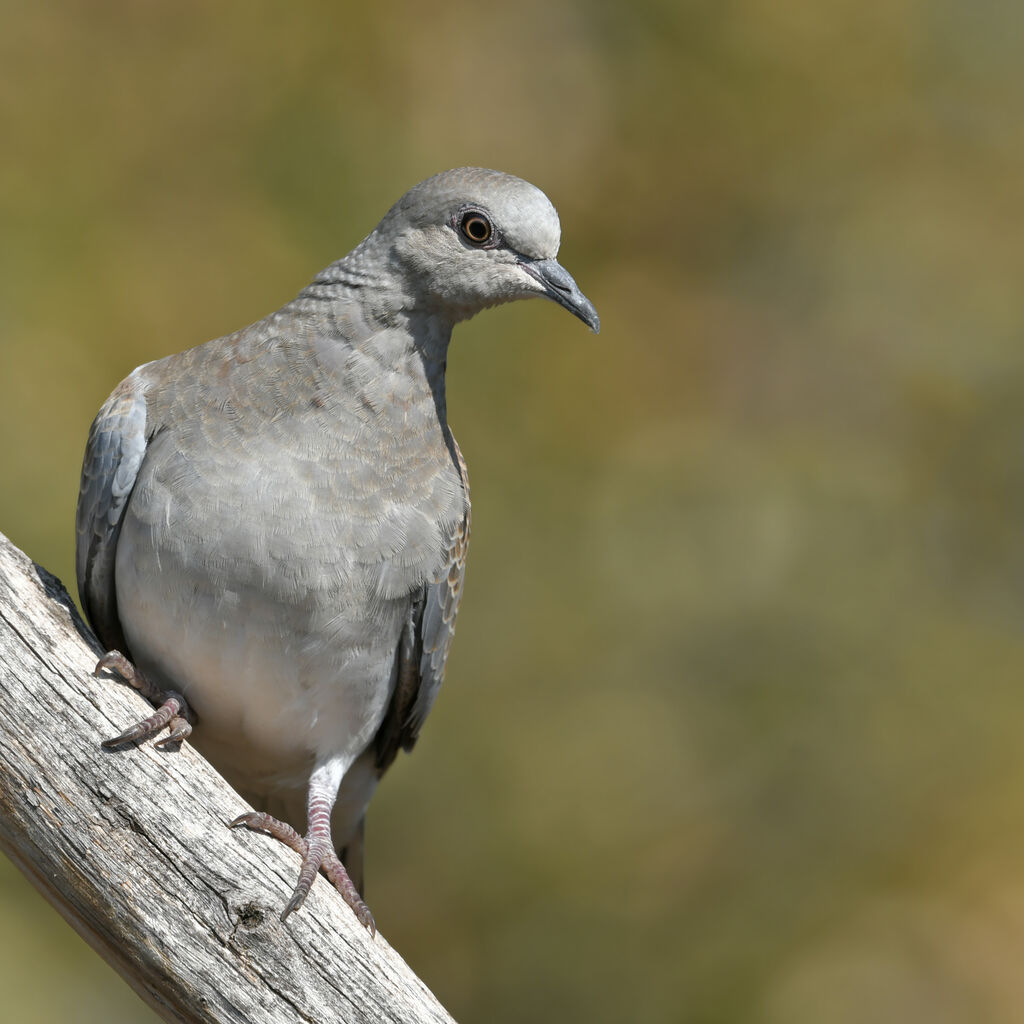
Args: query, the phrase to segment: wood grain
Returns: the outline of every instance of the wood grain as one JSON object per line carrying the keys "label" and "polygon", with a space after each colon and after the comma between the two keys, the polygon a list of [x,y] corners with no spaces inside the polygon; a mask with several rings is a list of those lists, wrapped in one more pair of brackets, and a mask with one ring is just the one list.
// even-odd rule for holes
{"label": "wood grain", "polygon": [[150,744],[108,752],[99,743],[151,710],[136,693],[116,680],[91,676],[100,649],[60,582],[0,535],[0,846],[67,920],[165,1020],[192,1022],[451,1022],[449,1015],[380,935],[372,940],[327,881],[318,879],[305,906],[282,925],[278,915],[290,896],[298,868],[298,857],[262,836],[228,829],[225,822],[249,808],[194,748],[160,751]]}

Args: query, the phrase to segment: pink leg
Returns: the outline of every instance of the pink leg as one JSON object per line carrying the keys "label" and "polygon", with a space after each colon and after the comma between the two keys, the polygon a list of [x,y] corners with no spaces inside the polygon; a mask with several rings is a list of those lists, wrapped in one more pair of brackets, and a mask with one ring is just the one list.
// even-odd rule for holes
{"label": "pink leg", "polygon": [[134,665],[118,651],[110,651],[101,658],[94,669],[93,675],[97,677],[104,670],[116,672],[130,685],[159,706],[154,714],[136,723],[116,737],[103,741],[102,746],[109,749],[127,743],[145,739],[155,735],[166,727],[170,728],[169,735],[156,742],[156,746],[163,747],[187,739],[193,729],[189,720],[193,715],[183,696],[173,691],[162,691],[152,685]]}
{"label": "pink leg", "polygon": [[302,860],[299,877],[292,896],[281,915],[282,922],[303,904],[319,871],[323,871],[372,936],[377,932],[372,915],[335,852],[330,829],[330,816],[342,774],[329,765],[315,769],[311,778],[308,801],[308,833],[304,838],[290,825],[262,812],[252,812],[241,815],[228,824],[232,827],[244,826],[252,830],[264,832],[279,840],[300,855]]}

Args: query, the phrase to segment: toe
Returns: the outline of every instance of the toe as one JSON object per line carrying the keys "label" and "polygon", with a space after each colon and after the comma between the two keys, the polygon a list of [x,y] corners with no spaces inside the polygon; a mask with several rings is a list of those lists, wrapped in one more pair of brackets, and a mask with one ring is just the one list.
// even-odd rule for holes
{"label": "toe", "polygon": [[167,736],[160,739],[155,745],[162,749],[170,745],[179,743],[190,737],[192,730],[192,726],[188,721],[179,715],[177,715],[171,718],[169,725],[171,731]]}
{"label": "toe", "polygon": [[94,677],[98,677],[102,671],[110,671],[120,675],[126,682],[133,683],[135,678],[135,669],[131,662],[122,654],[118,651],[112,650],[103,655],[98,661],[93,671]]}
{"label": "toe", "polygon": [[235,828],[243,826],[251,830],[263,833],[277,839],[304,858],[308,851],[308,842],[293,827],[263,812],[248,812],[240,815],[228,823],[230,828]]}
{"label": "toe", "polygon": [[285,922],[290,914],[299,909],[304,903],[309,891],[309,887],[298,887],[280,915],[281,922]]}
{"label": "toe", "polygon": [[109,749],[128,743],[146,739],[158,733],[170,725],[171,733],[156,744],[161,747],[184,740],[191,734],[192,727],[188,719],[192,714],[182,695],[169,692],[154,714],[136,723],[116,737],[102,742],[104,748]]}
{"label": "toe", "polygon": [[357,906],[351,906],[359,922],[369,931],[371,938],[375,937],[377,931],[374,918],[366,904],[360,899]]}

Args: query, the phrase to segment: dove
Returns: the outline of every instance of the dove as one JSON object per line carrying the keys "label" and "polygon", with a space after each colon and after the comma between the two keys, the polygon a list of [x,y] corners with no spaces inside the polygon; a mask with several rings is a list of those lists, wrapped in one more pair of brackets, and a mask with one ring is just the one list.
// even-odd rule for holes
{"label": "dove", "polygon": [[193,743],[255,809],[230,822],[282,840],[301,857],[300,875],[281,919],[301,906],[321,870],[372,934],[375,924],[363,897],[364,816],[376,786],[401,749],[412,750],[441,687],[463,586],[472,511],[466,466],[446,418],[445,371],[453,326],[490,306],[531,297],[547,297],[598,332],[598,313],[558,260],[560,219],[544,192],[518,177],[482,168],[460,168],[436,175],[410,189],[356,248],[321,272],[292,302],[240,331],[138,367],[116,387],[92,423],[84,458],[77,514],[76,570],[81,603],[106,653],[95,668],[119,674],[158,706],[154,713],[104,744],[113,748],[165,734],[160,744]]}

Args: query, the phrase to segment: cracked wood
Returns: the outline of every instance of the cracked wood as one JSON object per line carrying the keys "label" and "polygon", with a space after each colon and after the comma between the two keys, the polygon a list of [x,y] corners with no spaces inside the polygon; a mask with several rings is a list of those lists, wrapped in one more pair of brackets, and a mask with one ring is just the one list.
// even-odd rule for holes
{"label": "cracked wood", "polygon": [[187,742],[179,751],[159,751],[151,745],[107,752],[99,742],[149,710],[144,701],[126,686],[90,675],[100,650],[60,583],[0,535],[0,846],[77,931],[167,1020],[190,1022],[354,1022],[450,1022],[449,1015],[380,935],[372,940],[331,886],[319,879],[302,911],[282,925],[277,918],[294,885],[295,855],[255,835],[230,831],[225,823],[249,807]]}

